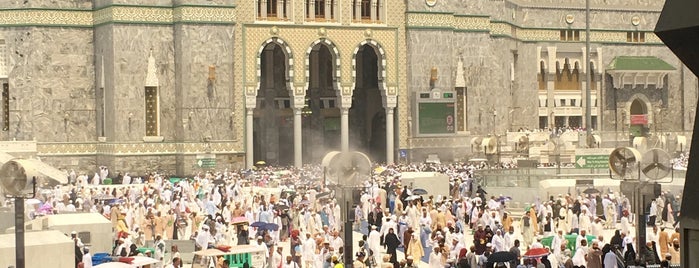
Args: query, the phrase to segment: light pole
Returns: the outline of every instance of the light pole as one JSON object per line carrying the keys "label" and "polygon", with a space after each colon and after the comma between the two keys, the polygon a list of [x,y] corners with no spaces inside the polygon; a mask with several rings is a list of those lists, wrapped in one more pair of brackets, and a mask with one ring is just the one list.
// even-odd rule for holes
{"label": "light pole", "polygon": [[494,107],[493,110],[493,127],[492,132],[494,136],[496,133],[496,128],[497,124],[496,120],[497,114],[497,109],[496,111]]}
{"label": "light pole", "polygon": [[[592,80],[591,77],[592,77],[590,60],[591,56],[590,41],[590,1],[586,0],[586,34],[585,45],[586,53],[585,57],[586,61],[586,85],[585,90],[586,94],[585,103],[585,114],[586,118],[585,121],[586,137],[586,141],[590,141],[592,121],[591,118],[591,88],[590,84]],[[592,147],[591,144],[587,144],[589,148]]]}

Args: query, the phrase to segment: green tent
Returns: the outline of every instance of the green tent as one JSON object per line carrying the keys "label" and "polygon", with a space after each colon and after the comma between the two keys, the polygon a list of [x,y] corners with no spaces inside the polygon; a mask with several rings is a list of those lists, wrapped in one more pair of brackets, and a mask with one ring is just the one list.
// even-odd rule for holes
{"label": "green tent", "polygon": [[[572,255],[576,254],[575,253],[575,247],[578,234],[571,234],[569,235],[563,235],[567,242],[566,247],[566,248],[570,250]],[[542,244],[546,247],[552,248],[551,247],[554,236],[548,236],[543,238],[542,239]],[[586,235],[586,240],[588,241],[588,245],[591,245],[592,241],[598,237],[591,235]]]}
{"label": "green tent", "polygon": [[137,249],[138,252],[142,254],[145,254],[146,252],[150,252],[154,254],[154,248],[148,247],[141,247]]}

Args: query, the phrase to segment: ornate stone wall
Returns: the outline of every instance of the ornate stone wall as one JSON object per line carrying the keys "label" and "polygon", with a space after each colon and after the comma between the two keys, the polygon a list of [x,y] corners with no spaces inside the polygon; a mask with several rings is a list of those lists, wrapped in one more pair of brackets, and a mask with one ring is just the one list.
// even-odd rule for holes
{"label": "ornate stone wall", "polygon": [[[484,135],[493,131],[503,132],[516,122],[522,126],[537,127],[536,48],[542,46],[584,46],[584,0],[475,0],[440,0],[431,8],[422,1],[387,1],[385,22],[377,24],[358,24],[351,22],[350,0],[339,2],[341,14],[338,22],[309,22],[304,19],[304,1],[294,0],[289,21],[255,21],[255,1],[211,0],[90,0],[23,1],[11,0],[0,12],[0,38],[6,42],[9,73],[10,95],[10,129],[0,133],[0,139],[39,140],[38,155],[62,166],[97,165],[114,165],[114,169],[146,169],[151,160],[163,162],[158,168],[180,173],[193,171],[192,162],[196,154],[215,152],[221,163],[235,162],[244,150],[246,96],[254,96],[257,89],[257,59],[260,47],[271,38],[283,39],[294,57],[291,87],[295,96],[305,95],[306,50],[320,39],[331,41],[339,56],[338,88],[344,101],[351,100],[354,79],[353,54],[361,42],[375,42],[383,52],[386,70],[384,84],[387,101],[396,105],[396,149],[415,149],[415,156],[435,152],[455,157],[468,151],[468,135]],[[652,32],[663,1],[631,0],[592,0],[591,42],[594,48],[600,47],[605,65],[617,55],[655,55],[681,70],[679,62]],[[453,88],[459,56],[463,61],[468,97],[468,132],[447,138],[414,138],[409,129],[411,93],[429,87],[429,71],[434,65],[439,73],[438,88]],[[693,122],[688,114],[696,108],[696,78],[678,71],[669,74],[667,85],[668,106],[686,109],[668,109],[663,118],[668,129],[679,130]],[[160,115],[162,143],[144,143],[145,127],[144,90],[149,56],[153,54],[160,93]],[[563,43],[560,39],[560,30],[580,30],[580,41]],[[627,32],[645,32],[645,43],[627,43]],[[105,133],[101,132],[102,112],[98,91],[105,89]],[[205,137],[218,146],[213,150],[206,146]],[[510,66],[514,66],[514,81],[510,80]]]}
{"label": "ornate stone wall", "polygon": [[10,96],[10,128],[1,134],[5,140],[53,140],[61,142],[95,140],[94,105],[94,75],[92,45],[92,33],[89,29],[69,28],[59,28],[47,31],[37,27],[15,27],[11,28],[0,28],[0,38],[5,39],[7,50],[1,52],[7,56]]}
{"label": "ornate stone wall", "polygon": [[[468,132],[460,135],[484,136],[496,129],[500,134],[509,129],[521,127],[538,128],[537,69],[536,46],[544,46],[584,48],[585,32],[585,2],[576,0],[560,1],[534,0],[476,1],[438,0],[432,8],[423,1],[408,1],[406,14],[407,34],[409,92],[424,90],[429,85],[429,70],[432,66],[439,68],[438,88],[451,88],[455,80],[455,70],[459,56],[463,59],[465,78],[468,91]],[[636,0],[593,1],[591,5],[591,40],[593,52],[599,47],[603,62],[599,68],[603,69],[614,57],[626,55],[655,56],[662,59],[681,70],[680,63],[652,32],[662,7],[663,2]],[[687,114],[692,113],[697,99],[693,89],[698,81],[678,71],[669,73],[666,92],[670,105],[678,109],[667,109],[659,118],[665,122],[663,127],[669,131],[682,131],[693,121]],[[410,142],[414,157],[425,156],[424,152],[433,151],[449,157],[453,155],[453,146],[467,148],[469,144],[460,139],[431,137],[419,138],[413,137]],[[561,41],[560,30],[578,30],[580,39],[574,42]],[[645,34],[645,42],[635,43],[627,41],[628,32]],[[510,63],[514,68],[514,81],[510,81]],[[604,118],[602,128],[610,129]],[[436,55],[430,54],[430,50],[443,52]],[[493,119],[493,109],[497,110],[497,116]],[[608,116],[606,112],[601,117]]]}

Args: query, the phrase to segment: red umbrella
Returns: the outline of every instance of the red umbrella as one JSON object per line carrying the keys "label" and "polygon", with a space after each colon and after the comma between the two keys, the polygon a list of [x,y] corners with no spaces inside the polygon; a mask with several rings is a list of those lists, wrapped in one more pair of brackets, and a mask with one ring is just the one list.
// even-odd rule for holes
{"label": "red umbrella", "polygon": [[537,258],[549,255],[551,253],[545,248],[532,248],[528,250],[527,251],[523,256],[523,257],[528,258]]}

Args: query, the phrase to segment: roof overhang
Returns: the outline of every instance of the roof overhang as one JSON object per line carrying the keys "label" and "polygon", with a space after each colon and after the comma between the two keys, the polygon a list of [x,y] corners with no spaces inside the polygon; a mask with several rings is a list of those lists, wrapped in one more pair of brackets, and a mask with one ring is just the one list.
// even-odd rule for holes
{"label": "roof overhang", "polygon": [[641,85],[648,88],[648,85],[654,85],[659,89],[663,88],[665,77],[671,72],[677,70],[671,65],[659,58],[651,56],[616,56],[611,62],[607,68],[607,72],[612,76],[614,88],[622,88],[626,85],[630,85],[634,87]]}

